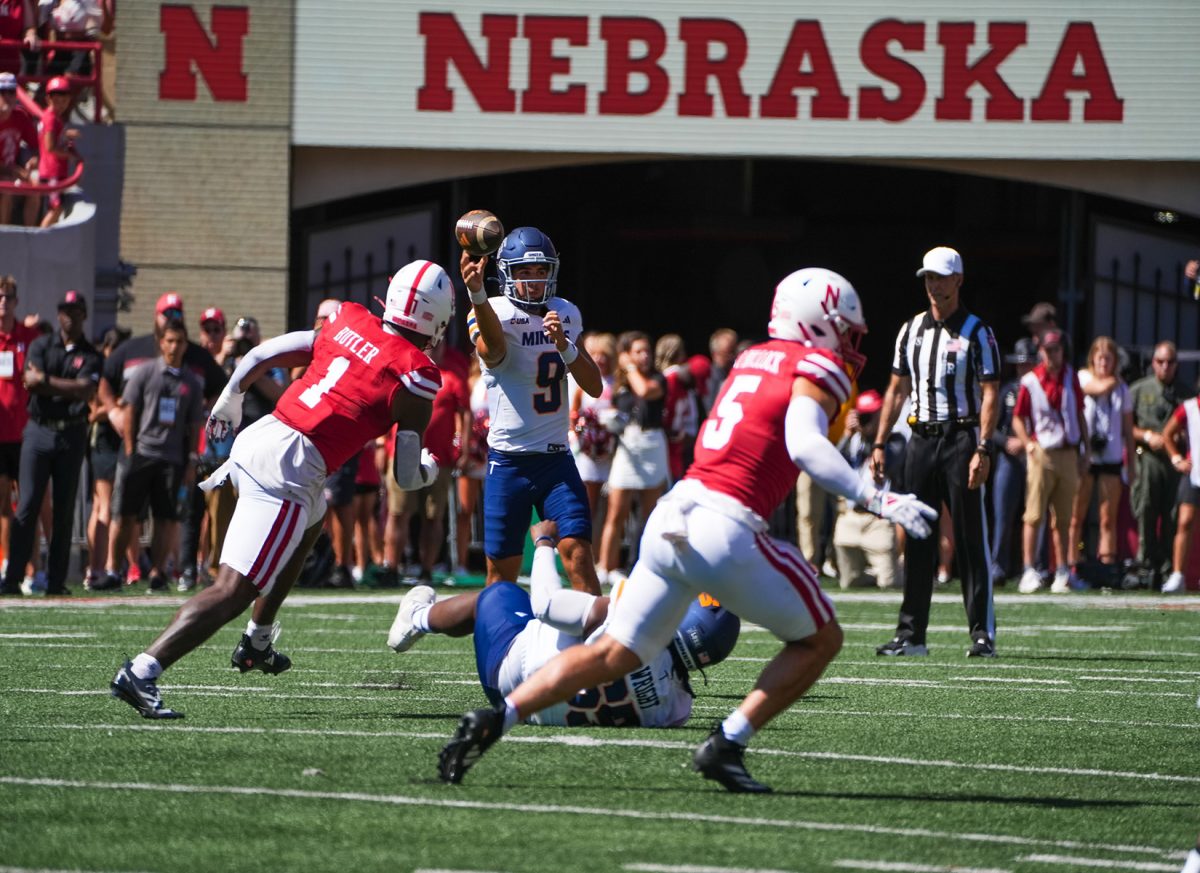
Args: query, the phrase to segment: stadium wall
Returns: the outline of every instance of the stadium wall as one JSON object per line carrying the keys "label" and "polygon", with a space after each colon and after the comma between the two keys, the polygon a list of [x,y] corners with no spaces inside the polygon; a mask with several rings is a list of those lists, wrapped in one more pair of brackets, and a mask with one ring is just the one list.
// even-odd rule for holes
{"label": "stadium wall", "polygon": [[150,323],[158,296],[169,289],[181,293],[187,305],[190,330],[202,306],[220,305],[231,319],[243,314],[257,317],[266,336],[286,328],[287,295],[293,4],[284,0],[257,0],[252,5],[133,3],[120,7],[121,60],[117,82],[121,119],[126,128],[125,188],[121,227],[123,256],[137,267],[134,308],[120,319],[140,332]]}

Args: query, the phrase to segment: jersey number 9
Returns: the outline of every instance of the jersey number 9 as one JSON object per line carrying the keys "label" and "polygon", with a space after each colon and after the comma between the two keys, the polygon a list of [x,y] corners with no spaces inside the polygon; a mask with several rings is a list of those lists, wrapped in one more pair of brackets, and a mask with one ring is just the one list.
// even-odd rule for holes
{"label": "jersey number 9", "polygon": [[533,407],[538,414],[550,414],[558,411],[562,406],[563,384],[565,365],[557,351],[542,353],[538,358],[536,385],[546,390],[533,394]]}

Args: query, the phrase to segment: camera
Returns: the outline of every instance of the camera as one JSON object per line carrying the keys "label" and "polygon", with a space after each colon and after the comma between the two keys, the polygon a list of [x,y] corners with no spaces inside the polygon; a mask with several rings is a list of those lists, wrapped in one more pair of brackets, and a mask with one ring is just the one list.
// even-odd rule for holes
{"label": "camera", "polygon": [[235,341],[234,355],[239,358],[243,356],[251,349],[258,344],[259,336],[259,327],[256,319],[249,317],[243,317],[238,319],[230,337]]}
{"label": "camera", "polygon": [[1107,434],[1098,432],[1090,434],[1089,441],[1092,450],[1097,453],[1102,453],[1108,445],[1109,439]]}

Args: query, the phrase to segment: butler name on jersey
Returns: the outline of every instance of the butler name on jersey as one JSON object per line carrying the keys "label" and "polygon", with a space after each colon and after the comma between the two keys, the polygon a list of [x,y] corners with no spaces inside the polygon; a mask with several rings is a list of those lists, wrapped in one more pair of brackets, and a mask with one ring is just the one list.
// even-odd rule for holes
{"label": "butler name on jersey", "polygon": [[[512,453],[551,453],[568,451],[569,407],[567,392],[567,367],[552,341],[545,334],[541,315],[517,306],[506,297],[492,297],[489,302],[503,329],[506,341],[506,355],[494,366],[483,365],[482,374],[486,385],[491,426],[487,442],[492,449]],[[565,335],[573,343],[583,331],[581,312],[572,302],[553,296],[544,307],[559,314]],[[467,319],[472,343],[479,339],[473,311]]]}
{"label": "butler name on jersey", "polygon": [[312,361],[304,375],[288,387],[275,408],[275,417],[309,438],[318,449],[329,472],[337,469],[361,450],[365,442],[386,433],[392,425],[392,404],[396,391],[405,390],[432,403],[441,385],[440,371],[428,356],[405,338],[385,330],[379,318],[357,303],[345,302],[330,316],[313,343]]}

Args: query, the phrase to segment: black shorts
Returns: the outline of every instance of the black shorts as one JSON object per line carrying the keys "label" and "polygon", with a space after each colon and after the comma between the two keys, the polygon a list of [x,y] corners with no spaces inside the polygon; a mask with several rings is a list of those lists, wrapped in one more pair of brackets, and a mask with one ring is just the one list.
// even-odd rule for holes
{"label": "black shorts", "polygon": [[7,477],[16,482],[19,478],[19,462],[22,443],[20,441],[9,443],[0,443],[0,477]]}
{"label": "black shorts", "polygon": [[89,446],[89,457],[93,480],[114,481],[116,474],[117,462],[121,447],[121,439],[112,428],[105,425],[97,425]]}
{"label": "black shorts", "polygon": [[327,504],[331,507],[345,506],[352,503],[355,492],[355,481],[357,476],[359,456],[355,455],[342,466],[327,477],[324,487],[324,494]]}
{"label": "black shorts", "polygon": [[355,483],[355,495],[368,495],[373,494],[378,495],[379,489],[379,484],[363,483]]}
{"label": "black shorts", "polygon": [[1200,506],[1200,489],[1191,482],[1190,475],[1181,477],[1177,495],[1177,500],[1178,504],[1187,504],[1195,507]]}
{"label": "black shorts", "polygon": [[177,503],[183,468],[165,461],[145,458],[135,454],[129,461],[129,468],[125,475],[118,511],[120,517],[138,516],[148,504],[155,519],[175,522],[179,517]]}
{"label": "black shorts", "polygon": [[1123,465],[1119,463],[1103,464],[1091,463],[1088,473],[1094,477],[1102,475],[1108,475],[1120,477],[1123,471]]}

